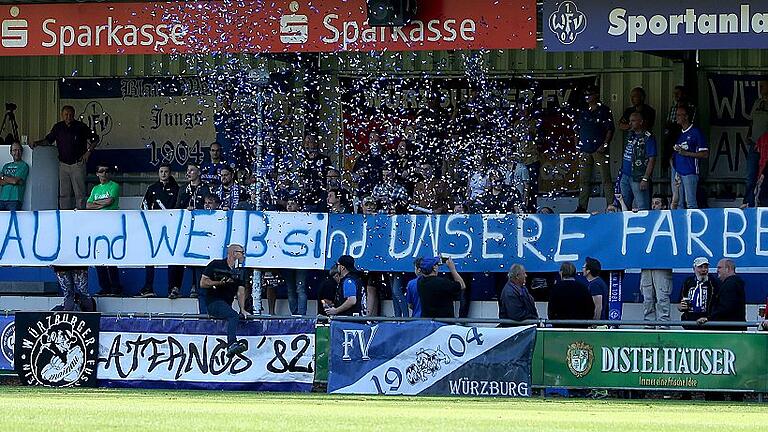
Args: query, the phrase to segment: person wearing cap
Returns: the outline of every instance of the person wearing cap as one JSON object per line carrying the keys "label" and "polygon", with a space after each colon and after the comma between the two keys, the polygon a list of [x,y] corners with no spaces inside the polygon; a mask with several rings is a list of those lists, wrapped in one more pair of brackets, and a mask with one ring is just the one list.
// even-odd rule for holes
{"label": "person wearing cap", "polygon": [[613,115],[609,107],[600,102],[600,92],[598,86],[590,86],[586,89],[585,96],[588,107],[581,112],[578,122],[576,141],[576,146],[580,152],[579,159],[580,190],[578,206],[575,213],[586,213],[592,189],[592,174],[595,166],[599,169],[604,193],[607,201],[611,203],[613,190],[611,186],[612,179],[609,162],[610,146],[615,130]]}
{"label": "person wearing cap", "polygon": [[337,267],[340,280],[335,304],[339,306],[327,308],[326,312],[329,316],[340,315],[348,316],[357,315],[367,315],[367,302],[365,288],[355,264],[354,258],[349,255],[342,255],[337,262]]}
{"label": "person wearing cap", "polygon": [[587,287],[592,297],[594,305],[594,311],[593,320],[608,320],[608,302],[609,290],[604,280],[600,277],[601,271],[601,263],[597,259],[590,257],[586,257],[582,272],[588,283]]}
{"label": "person wearing cap", "polygon": [[[677,309],[681,312],[681,321],[696,321],[709,315],[711,308],[712,298],[715,288],[719,285],[717,279],[709,273],[709,260],[705,257],[698,257],[693,262],[694,275],[687,278],[684,282],[681,291],[681,298]],[[683,328],[691,330],[700,329],[700,327],[694,326],[683,326]]]}
{"label": "person wearing cap", "polygon": [[[454,302],[454,298],[466,288],[465,283],[457,271],[454,263],[451,258],[444,259],[436,255],[436,257],[423,257],[420,266],[420,272],[422,276],[417,283],[417,289],[421,303],[422,315],[423,318],[455,318]],[[452,280],[438,276],[438,268],[444,260],[451,274]]]}
{"label": "person wearing cap", "polygon": [[406,301],[412,312],[411,316],[415,318],[420,318],[422,313],[421,302],[418,292],[418,283],[422,276],[420,270],[422,259],[421,257],[417,257],[414,261],[414,272],[417,277],[409,281],[406,287]]}

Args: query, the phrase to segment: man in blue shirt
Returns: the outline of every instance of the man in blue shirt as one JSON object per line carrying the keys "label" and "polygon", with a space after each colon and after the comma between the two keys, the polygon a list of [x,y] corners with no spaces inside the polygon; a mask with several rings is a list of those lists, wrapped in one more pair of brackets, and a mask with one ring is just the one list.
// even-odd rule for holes
{"label": "man in blue shirt", "polygon": [[604,280],[600,277],[601,269],[601,264],[596,258],[586,257],[583,269],[583,274],[588,282],[588,287],[594,303],[594,315],[593,319],[598,320],[608,320],[608,302],[609,290]]}
{"label": "man in blue shirt", "polygon": [[645,129],[643,116],[642,112],[634,112],[629,117],[630,129],[624,147],[622,167],[622,174],[620,184],[621,193],[625,203],[630,209],[646,210],[650,209],[650,194],[649,183],[653,170],[657,153],[657,145],[655,139],[650,132]]}
{"label": "man in blue shirt", "polygon": [[691,109],[687,106],[679,106],[677,110],[677,121],[683,130],[674,147],[674,153],[672,161],[672,175],[671,179],[673,192],[672,208],[684,207],[689,209],[698,208],[696,195],[699,175],[699,159],[706,159],[709,155],[707,143],[701,130],[693,126],[691,122]]}
{"label": "man in blue shirt", "polygon": [[600,103],[599,89],[595,86],[589,86],[586,91],[585,96],[588,106],[581,114],[578,121],[578,127],[577,148],[580,152],[580,187],[579,202],[576,213],[585,213],[588,206],[592,188],[591,187],[592,175],[595,165],[599,169],[604,193],[608,202],[612,201],[611,175],[609,161],[609,146],[614,134],[615,129],[613,115],[610,108]]}
{"label": "man in blue shirt", "polygon": [[412,317],[421,318],[421,302],[418,290],[418,283],[421,276],[420,268],[423,259],[419,257],[414,260],[414,273],[416,274],[416,278],[409,281],[406,288],[406,300],[412,311]]}
{"label": "man in blue shirt", "polygon": [[355,265],[354,258],[349,255],[342,255],[337,262],[337,267],[341,278],[336,303],[339,306],[327,308],[326,312],[329,316],[340,315],[352,316],[353,315],[367,315],[367,301],[365,289]]}

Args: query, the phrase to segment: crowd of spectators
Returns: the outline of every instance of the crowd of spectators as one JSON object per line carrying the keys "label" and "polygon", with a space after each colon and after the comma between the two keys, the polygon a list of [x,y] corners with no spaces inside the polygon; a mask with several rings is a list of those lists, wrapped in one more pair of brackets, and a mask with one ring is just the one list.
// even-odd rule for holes
{"label": "crowd of spectators", "polygon": [[[474,90],[468,100],[448,110],[441,107],[439,97],[431,97],[427,106],[416,114],[412,127],[406,127],[399,133],[370,130],[360,152],[337,164],[322,151],[316,135],[306,135],[299,156],[267,144],[260,161],[229,159],[219,143],[211,144],[207,160],[202,166],[188,165],[185,184],[179,185],[167,164],[159,167],[157,181],[148,187],[141,207],[147,210],[170,209],[274,210],[279,211],[379,214],[504,213],[552,212],[550,208],[537,206],[542,165],[540,123],[532,105],[523,104],[511,112],[502,134],[488,135],[492,125]],[[594,191],[592,174],[599,171],[608,211],[655,210],[699,207],[699,164],[710,156],[706,138],[696,126],[696,110],[683,86],[676,87],[671,108],[664,120],[663,135],[658,141],[653,133],[657,113],[646,101],[646,92],[639,87],[630,91],[631,104],[616,123],[609,107],[601,102],[599,87],[591,86],[584,92],[584,108],[575,115],[574,144],[578,154],[579,192],[577,212],[585,212]],[[74,107],[64,106],[59,121],[45,138],[30,145],[57,145],[59,152],[60,208],[119,209],[119,185],[110,179],[111,167],[97,166],[98,182],[86,200],[85,166],[99,139],[85,124],[76,120]],[[371,272],[355,280],[355,290],[363,296],[353,310],[372,315],[380,314],[380,298],[392,296],[396,317],[409,315],[408,305],[417,305],[420,314],[433,315],[430,308],[414,297],[425,289],[406,289],[409,275]],[[744,206],[753,206],[765,201],[762,185],[768,154],[768,81],[759,82],[760,97],[751,109],[752,122],[748,136],[750,166]],[[641,285],[647,319],[669,320],[669,304],[662,299],[670,293],[671,275],[668,270],[642,269]],[[14,161],[4,166],[0,183],[0,210],[19,210],[29,167],[21,160],[22,146],[14,142],[10,149]],[[551,289],[551,316],[604,318],[605,303],[573,315],[559,305],[586,304],[583,291],[574,298],[575,266],[561,268],[559,282]],[[307,310],[307,271],[284,269],[264,276],[285,282],[291,314],[304,315]],[[521,280],[525,280],[524,268],[513,266],[507,283],[499,293],[499,299],[514,299],[527,306]],[[101,295],[120,295],[123,290],[116,267],[98,267]],[[169,266],[168,298],[180,297],[184,266]],[[436,265],[429,258],[414,265],[419,281],[431,281]],[[669,194],[654,193],[653,176],[655,172],[670,173]],[[469,284],[465,274],[444,290],[452,297],[463,298]],[[610,153],[619,140],[622,146],[622,164],[616,176],[611,172]],[[148,266],[142,296],[154,296],[154,268]],[[356,271],[340,262],[336,270],[345,281]],[[599,267],[587,262],[583,274],[596,280]],[[193,269],[193,284],[188,296],[197,297],[199,269]],[[326,299],[330,310],[337,311],[339,296]],[[64,280],[82,282],[82,276],[67,275]],[[269,290],[270,312],[274,312],[274,293]],[[685,313],[702,313],[696,307]]]}

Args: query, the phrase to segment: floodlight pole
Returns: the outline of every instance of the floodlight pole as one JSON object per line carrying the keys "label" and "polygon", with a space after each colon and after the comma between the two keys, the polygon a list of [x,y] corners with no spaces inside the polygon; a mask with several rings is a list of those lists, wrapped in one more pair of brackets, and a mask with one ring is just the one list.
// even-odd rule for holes
{"label": "floodlight pole", "polygon": [[[255,206],[255,211],[261,211],[262,207],[261,193],[263,185],[263,180],[261,174],[262,168],[263,150],[264,138],[263,140],[264,121],[263,108],[264,91],[270,82],[270,76],[268,70],[262,67],[249,72],[249,80],[252,85],[258,89],[256,93],[256,113],[257,133],[255,143],[255,157],[254,172],[256,180],[255,186],[257,191]],[[254,268],[252,283],[252,299],[255,314],[260,315],[263,313],[262,299],[262,273],[259,269]]]}

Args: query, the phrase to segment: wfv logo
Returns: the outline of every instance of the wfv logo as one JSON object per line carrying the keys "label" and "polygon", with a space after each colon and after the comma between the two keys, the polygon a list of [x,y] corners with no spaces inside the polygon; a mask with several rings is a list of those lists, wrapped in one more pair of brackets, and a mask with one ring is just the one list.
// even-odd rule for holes
{"label": "wfv logo", "polygon": [[28,42],[28,22],[24,19],[16,19],[19,15],[20,11],[19,7],[15,6],[10,8],[10,15],[15,19],[7,19],[2,21],[2,25],[0,33],[2,46],[8,48],[23,48],[27,46]]}

